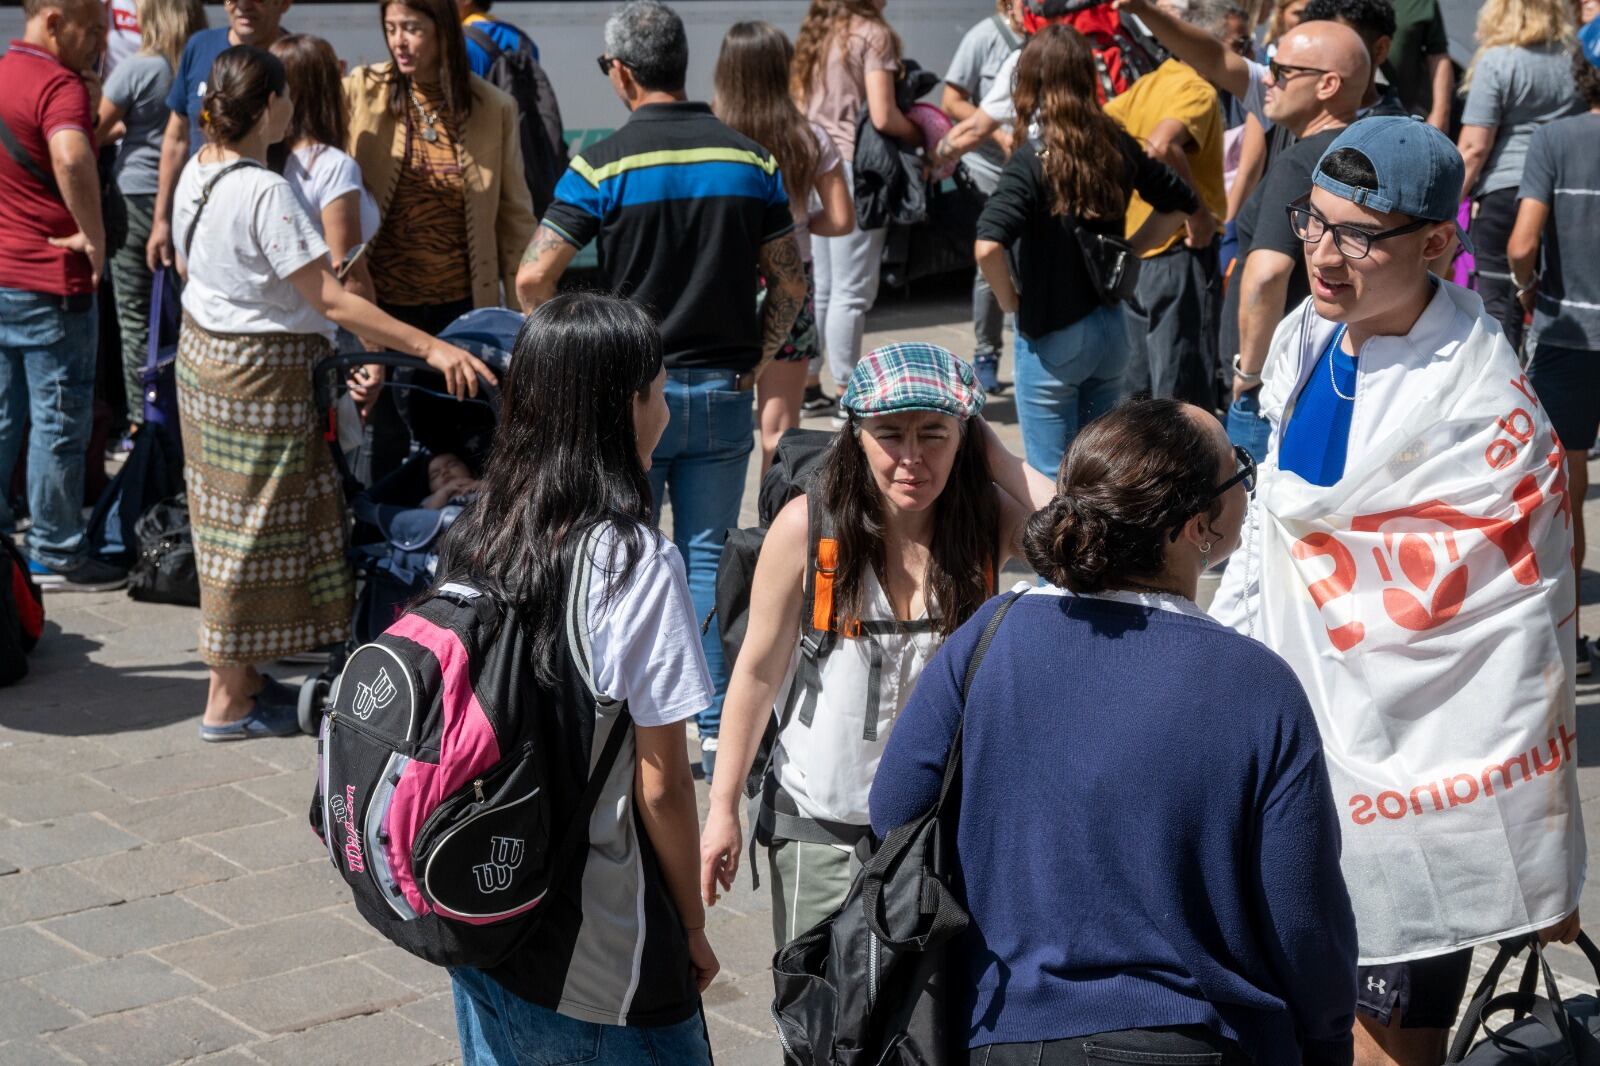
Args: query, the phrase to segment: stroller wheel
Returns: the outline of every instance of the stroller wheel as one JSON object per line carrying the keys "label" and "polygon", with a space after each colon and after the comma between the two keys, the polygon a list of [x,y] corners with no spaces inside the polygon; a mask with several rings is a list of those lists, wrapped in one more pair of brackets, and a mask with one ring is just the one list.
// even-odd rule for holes
{"label": "stroller wheel", "polygon": [[303,682],[298,695],[297,706],[298,722],[302,732],[314,736],[318,734],[328,695],[329,683],[326,678],[316,677]]}

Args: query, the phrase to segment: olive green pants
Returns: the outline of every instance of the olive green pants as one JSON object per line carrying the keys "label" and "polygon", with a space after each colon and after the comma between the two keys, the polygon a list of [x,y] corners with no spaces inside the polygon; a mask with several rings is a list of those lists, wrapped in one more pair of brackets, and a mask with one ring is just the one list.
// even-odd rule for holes
{"label": "olive green pants", "polygon": [[861,864],[852,848],[827,844],[790,841],[781,841],[767,847],[775,945],[780,948],[825,919],[841,905]]}

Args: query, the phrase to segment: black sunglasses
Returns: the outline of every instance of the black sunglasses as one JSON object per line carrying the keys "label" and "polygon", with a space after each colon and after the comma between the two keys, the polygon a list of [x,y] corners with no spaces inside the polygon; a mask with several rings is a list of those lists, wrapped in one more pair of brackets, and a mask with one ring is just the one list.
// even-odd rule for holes
{"label": "black sunglasses", "polygon": [[1268,67],[1271,78],[1274,83],[1284,81],[1307,74],[1315,74],[1332,73],[1324,68],[1317,68],[1284,64],[1273,60],[1268,62]]}
{"label": "black sunglasses", "polygon": [[599,69],[603,76],[609,76],[609,72],[611,64],[616,61],[615,57],[602,54],[596,57],[596,61]]}
{"label": "black sunglasses", "polygon": [[1239,468],[1234,475],[1213,489],[1206,501],[1208,503],[1230,490],[1233,486],[1242,482],[1248,494],[1254,492],[1257,470],[1255,461],[1247,449],[1239,445],[1235,445],[1233,451]]}
{"label": "black sunglasses", "polygon": [[1288,218],[1295,236],[1308,245],[1317,245],[1328,231],[1333,233],[1335,245],[1346,258],[1359,260],[1368,256],[1374,242],[1417,231],[1435,223],[1424,219],[1415,220],[1407,224],[1384,231],[1375,232],[1346,224],[1335,224],[1323,217],[1302,200],[1287,205]]}

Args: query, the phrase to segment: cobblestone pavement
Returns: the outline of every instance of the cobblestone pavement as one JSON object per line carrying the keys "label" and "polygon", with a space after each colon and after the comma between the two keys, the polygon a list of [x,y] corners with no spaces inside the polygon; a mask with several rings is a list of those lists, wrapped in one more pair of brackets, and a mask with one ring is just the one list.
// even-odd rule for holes
{"label": "cobblestone pavement", "polygon": [[[196,611],[135,603],[121,594],[49,597],[49,628],[24,684],[0,691],[0,1064],[63,1063],[375,1063],[414,1066],[450,1061],[458,1055],[445,973],[388,945],[356,915],[306,822],[316,750],[309,737],[204,746],[194,732],[205,693],[205,672],[195,655]],[[767,901],[742,869],[738,887],[709,913],[709,932],[724,969],[704,1000],[717,1063],[727,1066],[781,1061],[768,1019],[771,936]],[[891,303],[872,314],[868,342],[925,338],[970,353],[965,289]],[[1580,771],[1591,836],[1600,822],[1600,730],[1591,731],[1597,688],[1586,684],[1580,714]],[[1012,404],[1003,393],[986,410],[1013,446],[1017,442]],[[1583,974],[1582,958],[1565,953],[1556,960],[1563,974]],[[1584,609],[1589,632],[1600,632],[1598,607]],[[1600,914],[1593,888],[1584,895],[1587,913]],[[274,668],[276,675],[295,680],[293,668]],[[1600,505],[1588,510],[1600,527]]]}

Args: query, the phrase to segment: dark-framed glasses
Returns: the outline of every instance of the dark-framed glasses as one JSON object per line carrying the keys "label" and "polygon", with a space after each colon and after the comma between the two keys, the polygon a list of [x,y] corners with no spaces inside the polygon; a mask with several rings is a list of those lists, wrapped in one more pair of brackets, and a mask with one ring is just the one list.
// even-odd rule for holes
{"label": "dark-framed glasses", "polygon": [[596,57],[597,66],[602,75],[608,77],[611,64],[616,61],[615,58],[605,54],[602,54]]}
{"label": "dark-framed glasses", "polygon": [[1235,474],[1213,489],[1211,494],[1207,499],[1208,503],[1230,490],[1233,486],[1242,482],[1247,493],[1254,493],[1257,469],[1255,461],[1247,449],[1237,444],[1233,449],[1238,468]]}
{"label": "dark-framed glasses", "polygon": [[1369,256],[1372,243],[1420,230],[1435,223],[1429,220],[1419,220],[1387,230],[1376,232],[1348,224],[1334,224],[1319,214],[1304,201],[1288,204],[1286,209],[1292,230],[1296,236],[1308,245],[1317,245],[1326,233],[1332,232],[1336,247],[1347,258],[1359,260]]}
{"label": "dark-framed glasses", "polygon": [[1269,72],[1272,82],[1276,83],[1290,80],[1294,78],[1308,74],[1320,74],[1331,73],[1328,69],[1284,64],[1272,59],[1268,64]]}

